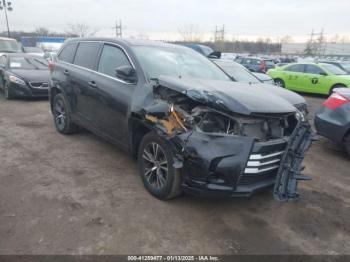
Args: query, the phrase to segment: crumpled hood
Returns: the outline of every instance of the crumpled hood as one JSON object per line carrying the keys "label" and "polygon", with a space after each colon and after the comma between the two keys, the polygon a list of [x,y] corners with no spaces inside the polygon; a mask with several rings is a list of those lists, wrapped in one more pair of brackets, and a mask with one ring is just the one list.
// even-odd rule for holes
{"label": "crumpled hood", "polygon": [[[255,113],[264,113],[268,114],[281,113],[291,113],[296,111],[296,108],[292,105],[294,104],[303,103],[304,99],[297,99],[301,96],[291,94],[280,90],[276,87],[271,87],[268,85],[261,84],[261,85],[238,82],[210,80],[193,78],[189,79],[164,76],[159,77],[159,85],[160,85],[184,94],[193,100],[214,108],[225,111],[248,115]],[[293,102],[298,101],[297,103]]]}
{"label": "crumpled hood", "polygon": [[306,100],[300,95],[294,92],[284,88],[269,84],[265,84],[264,83],[260,84],[256,84],[255,86],[259,86],[257,87],[262,88],[276,95],[277,95],[291,103],[293,105],[301,104],[306,103]]}
{"label": "crumpled hood", "polygon": [[12,69],[11,72],[15,75],[21,78],[27,82],[49,82],[50,78],[50,71],[48,70],[30,70],[16,69]]}

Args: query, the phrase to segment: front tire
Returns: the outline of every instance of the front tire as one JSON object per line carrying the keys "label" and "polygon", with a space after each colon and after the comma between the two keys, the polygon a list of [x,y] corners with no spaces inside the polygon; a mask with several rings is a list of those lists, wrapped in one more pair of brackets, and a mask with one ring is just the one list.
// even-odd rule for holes
{"label": "front tire", "polygon": [[161,138],[156,133],[152,132],[144,136],[139,148],[138,161],[139,171],[144,185],[148,192],[157,198],[163,200],[174,198],[181,194],[182,191],[181,186],[182,181],[180,172],[174,168],[174,154],[171,149],[169,144]]}
{"label": "front tire", "polygon": [[277,87],[278,86],[284,88],[285,88],[285,83],[282,79],[276,78],[278,79],[274,79],[274,81]]}
{"label": "front tire", "polygon": [[71,134],[77,132],[78,128],[78,126],[72,122],[72,121],[68,104],[63,94],[58,94],[54,96],[53,106],[53,110],[54,123],[57,130],[59,132],[63,134]]}
{"label": "front tire", "polygon": [[12,93],[12,91],[8,83],[6,81],[4,84],[4,94],[6,99],[9,100],[13,99],[14,97]]}

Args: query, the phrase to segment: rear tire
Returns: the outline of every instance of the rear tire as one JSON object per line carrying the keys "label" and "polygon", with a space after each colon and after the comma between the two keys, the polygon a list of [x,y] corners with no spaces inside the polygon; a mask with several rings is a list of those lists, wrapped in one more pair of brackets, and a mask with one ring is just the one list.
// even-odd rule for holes
{"label": "rear tire", "polygon": [[285,83],[282,79],[276,78],[278,79],[274,79],[275,84],[280,87],[285,88]]}
{"label": "rear tire", "polygon": [[59,132],[63,134],[70,134],[74,133],[78,131],[78,126],[72,122],[72,121],[68,104],[63,94],[58,94],[54,96],[53,106],[53,110],[54,123],[57,130]]}
{"label": "rear tire", "polygon": [[141,177],[145,187],[149,193],[159,199],[164,200],[174,198],[180,195],[182,192],[181,184],[182,180],[180,172],[174,168],[174,154],[171,149],[169,144],[155,133],[151,132],[145,135],[140,145],[138,155],[138,164]]}

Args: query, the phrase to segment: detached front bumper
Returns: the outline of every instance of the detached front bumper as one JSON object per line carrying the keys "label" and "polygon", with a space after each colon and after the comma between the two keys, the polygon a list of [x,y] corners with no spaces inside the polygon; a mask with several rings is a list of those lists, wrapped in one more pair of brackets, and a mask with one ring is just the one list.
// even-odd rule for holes
{"label": "detached front bumper", "polygon": [[[292,143],[293,145],[293,150],[298,150],[300,146],[303,148],[300,156],[295,154],[292,159],[303,158],[310,144],[310,136],[296,132],[291,137],[264,142],[255,142],[252,138],[226,136],[216,137],[194,132],[186,139],[186,150],[189,153],[184,158],[184,164],[182,169],[184,179],[183,184],[183,188],[185,192],[199,196],[222,197],[249,197],[258,192],[267,188],[271,188],[280,180],[282,174],[287,181],[292,174],[288,171],[286,176],[284,171],[290,168],[285,166],[286,161],[286,155],[289,154]],[[307,127],[296,127],[299,129],[311,130],[307,123]],[[294,145],[295,136],[298,140],[299,145]],[[284,195],[285,191],[280,194]]]}
{"label": "detached front bumper", "polygon": [[212,136],[194,132],[186,139],[186,153],[182,171],[184,179],[183,188],[185,192],[200,196],[225,197],[249,197],[255,193],[270,187],[274,185],[282,156],[287,145],[288,139],[282,139],[266,142],[256,142],[252,139],[247,137],[219,136]]}

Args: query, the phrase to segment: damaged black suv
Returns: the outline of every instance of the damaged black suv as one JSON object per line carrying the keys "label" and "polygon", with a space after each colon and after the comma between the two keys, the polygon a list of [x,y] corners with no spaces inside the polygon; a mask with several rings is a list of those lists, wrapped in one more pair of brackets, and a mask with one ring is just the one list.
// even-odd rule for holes
{"label": "damaged black suv", "polygon": [[57,60],[51,65],[50,102],[56,128],[60,133],[67,134],[75,132],[81,126],[129,151],[137,159],[142,179],[147,190],[157,198],[166,199],[176,197],[183,191],[198,195],[225,196],[249,196],[257,191],[274,185],[274,195],[277,200],[294,200],[298,198],[297,181],[307,178],[301,174],[303,168],[302,163],[305,153],[310,146],[312,134],[309,124],[305,118],[306,106],[305,100],[300,96],[282,88],[235,82],[211,61],[189,48],[157,42],[145,42],[110,39],[71,39],[65,43],[58,54]]}

